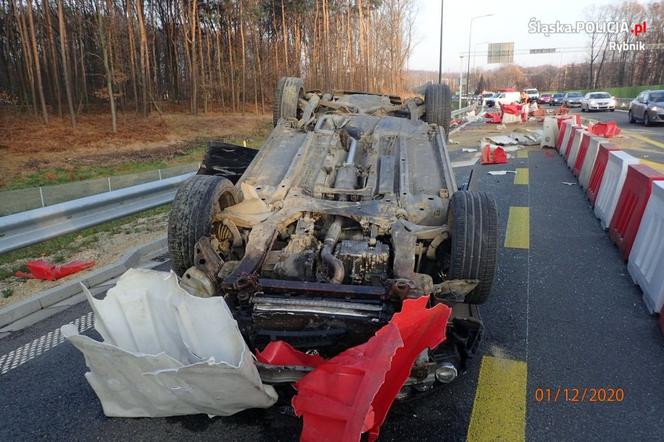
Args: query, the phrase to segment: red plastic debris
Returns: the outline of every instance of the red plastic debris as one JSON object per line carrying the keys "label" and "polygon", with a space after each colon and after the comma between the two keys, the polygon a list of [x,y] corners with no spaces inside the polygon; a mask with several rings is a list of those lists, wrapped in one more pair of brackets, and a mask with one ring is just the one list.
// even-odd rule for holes
{"label": "red plastic debris", "polygon": [[27,264],[30,273],[21,272],[21,271],[16,272],[16,276],[22,278],[36,279],[53,281],[95,266],[95,261],[75,261],[62,265],[55,265],[43,260],[36,260],[34,261],[29,261]]}
{"label": "red plastic debris", "polygon": [[387,325],[383,327],[366,343],[347,350],[327,361],[322,362],[296,350],[284,343],[270,343],[256,358],[261,362],[282,365],[305,365],[310,359],[316,368],[294,385],[299,392],[292,401],[297,416],[303,416],[304,422],[301,440],[318,442],[331,441],[358,441],[362,433],[369,432],[369,441],[374,441],[378,436],[380,428],[392,403],[408,377],[415,360],[424,349],[438,346],[445,338],[446,325],[451,312],[450,308],[441,304],[427,310],[428,297],[424,296],[417,299],[404,300],[401,312],[395,314]]}
{"label": "red plastic debris", "polygon": [[295,349],[287,343],[283,341],[272,341],[266,346],[262,352],[256,351],[255,355],[258,362],[271,365],[288,366],[299,366],[316,367],[325,362],[325,359],[318,355],[310,355],[299,351]]}
{"label": "red plastic debris", "polygon": [[487,123],[496,124],[500,124],[502,120],[502,117],[500,113],[495,112],[493,113],[485,112],[484,117],[488,119]]}
{"label": "red plastic debris", "polygon": [[492,149],[490,145],[487,145],[482,149],[481,164],[503,164],[508,163],[506,154],[503,148],[499,146]]}
{"label": "red plastic debris", "polygon": [[614,145],[609,143],[601,143],[598,152],[596,160],[591,175],[586,193],[588,198],[590,201],[592,206],[594,207],[595,202],[608,160],[610,150],[611,151],[616,151],[621,150]]}
{"label": "red plastic debris", "polygon": [[639,228],[643,214],[652,190],[653,181],[664,180],[664,175],[646,165],[637,164],[629,166],[625,181],[612,219],[609,228],[610,239],[617,245],[626,261],[628,258]]}
{"label": "red plastic debris", "polygon": [[527,116],[524,110],[524,105],[513,103],[511,104],[500,104],[502,114],[519,115],[522,121],[527,121]]}
{"label": "red plastic debris", "polygon": [[588,149],[591,136],[589,133],[583,133],[582,136],[581,142],[575,163],[573,164],[572,171],[574,175],[578,177],[580,173]]}
{"label": "red plastic debris", "polygon": [[617,125],[616,121],[610,121],[608,122],[599,122],[591,125],[587,128],[591,133],[595,135],[600,136],[607,138],[611,138],[620,134],[620,129]]}

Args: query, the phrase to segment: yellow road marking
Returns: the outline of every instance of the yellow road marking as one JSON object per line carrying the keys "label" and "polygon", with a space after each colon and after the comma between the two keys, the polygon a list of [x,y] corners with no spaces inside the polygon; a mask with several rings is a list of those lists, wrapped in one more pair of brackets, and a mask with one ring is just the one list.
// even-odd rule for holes
{"label": "yellow road marking", "polygon": [[640,135],[630,131],[626,131],[630,137],[643,141],[657,147],[664,149],[664,143],[659,142],[651,139],[647,137]]}
{"label": "yellow road marking", "polygon": [[660,172],[664,173],[664,164],[657,162],[649,160],[642,159],[639,161],[643,164],[647,165],[652,168],[659,171]]}
{"label": "yellow road marking", "polygon": [[485,356],[482,360],[475,398],[471,415],[467,438],[468,442],[495,441],[525,441],[527,366],[526,362]]}
{"label": "yellow road marking", "polygon": [[506,233],[504,247],[509,248],[514,248],[529,249],[529,207],[510,207]]}
{"label": "yellow road marking", "polygon": [[517,151],[517,158],[528,158],[528,151],[526,150],[521,150]]}
{"label": "yellow road marking", "polygon": [[529,183],[529,169],[527,168],[516,168],[516,173],[514,179],[514,184],[519,185],[528,185]]}

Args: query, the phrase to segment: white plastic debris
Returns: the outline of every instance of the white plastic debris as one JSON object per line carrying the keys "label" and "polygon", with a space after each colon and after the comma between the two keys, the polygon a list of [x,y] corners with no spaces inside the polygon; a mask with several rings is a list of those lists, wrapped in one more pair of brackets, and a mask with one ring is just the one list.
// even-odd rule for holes
{"label": "white plastic debris", "polygon": [[572,186],[576,185],[576,183],[574,182],[561,182],[563,185]]}
{"label": "white plastic debris", "polygon": [[516,171],[514,170],[499,170],[495,171],[489,171],[488,174],[494,176],[501,176],[506,175],[509,173],[516,174]]}
{"label": "white plastic debris", "polygon": [[250,408],[271,406],[278,399],[274,387],[263,385],[250,352],[224,299],[220,297],[200,298],[190,295],[180,287],[175,274],[141,269],[131,269],[120,277],[115,287],[110,289],[103,300],[96,300],[84,286],[84,291],[95,315],[95,327],[105,342],[100,342],[79,334],[72,323],[62,327],[62,335],[84,354],[89,371],[85,376],[99,398],[106,415],[118,417],[159,417],[201,413],[226,416]]}
{"label": "white plastic debris", "polygon": [[476,148],[462,148],[462,152],[467,152],[469,153],[474,152],[478,152],[478,149]]}

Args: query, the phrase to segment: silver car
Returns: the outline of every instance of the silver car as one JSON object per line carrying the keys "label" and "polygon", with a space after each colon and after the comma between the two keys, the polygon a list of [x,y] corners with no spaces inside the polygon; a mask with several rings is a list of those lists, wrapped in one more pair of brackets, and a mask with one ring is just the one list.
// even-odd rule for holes
{"label": "silver car", "polygon": [[563,104],[567,107],[576,107],[581,106],[581,101],[583,98],[583,94],[580,93],[582,92],[575,91],[574,92],[570,92],[566,93],[563,99]]}
{"label": "silver car", "polygon": [[631,101],[629,111],[629,119],[630,123],[642,122],[646,126],[650,126],[651,124],[664,121],[664,90],[658,90],[654,91],[642,91],[635,99]]}
{"label": "silver car", "polygon": [[613,112],[615,108],[616,103],[614,98],[610,94],[606,92],[590,92],[585,95],[581,101],[581,111],[606,110]]}

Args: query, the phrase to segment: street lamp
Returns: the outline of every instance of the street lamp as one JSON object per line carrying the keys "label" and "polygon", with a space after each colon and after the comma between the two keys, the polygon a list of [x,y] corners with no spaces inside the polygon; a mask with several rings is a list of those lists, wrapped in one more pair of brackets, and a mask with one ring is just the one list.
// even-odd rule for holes
{"label": "street lamp", "polygon": [[472,28],[473,22],[475,19],[493,16],[495,14],[492,13],[488,14],[477,16],[472,17],[470,21],[469,33],[468,52],[467,71],[466,82],[467,86],[466,91],[468,95],[470,88],[469,78],[470,68],[470,58],[471,48]]}
{"label": "street lamp", "polygon": [[441,0],[440,26],[440,31],[439,54],[439,62],[438,79],[438,83],[441,84],[442,82],[442,61],[443,39],[443,20],[444,4],[444,0]]}

